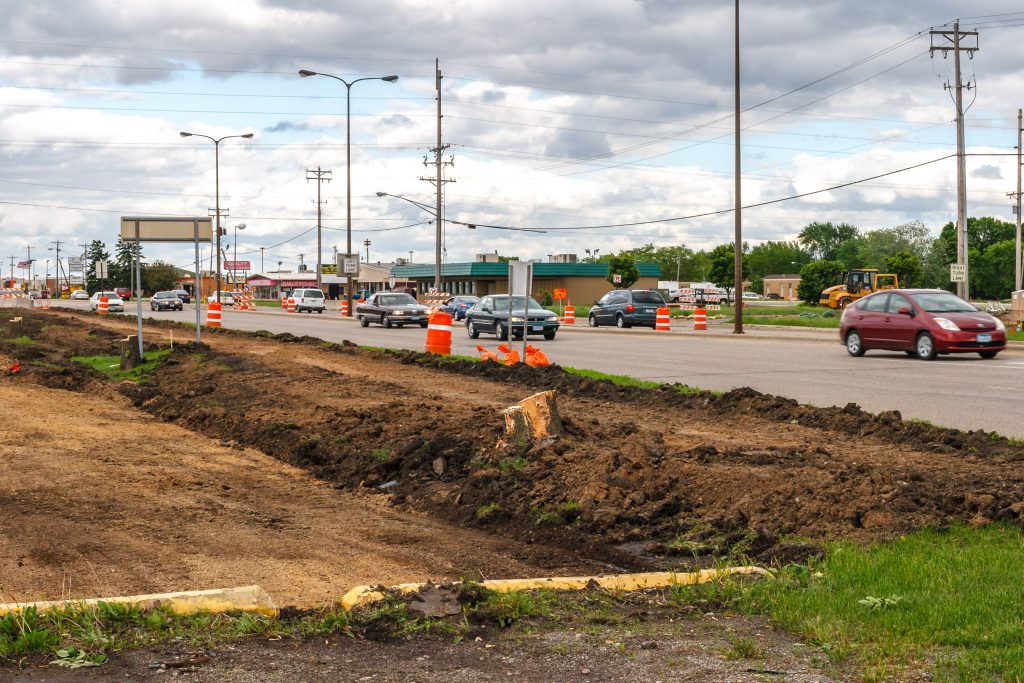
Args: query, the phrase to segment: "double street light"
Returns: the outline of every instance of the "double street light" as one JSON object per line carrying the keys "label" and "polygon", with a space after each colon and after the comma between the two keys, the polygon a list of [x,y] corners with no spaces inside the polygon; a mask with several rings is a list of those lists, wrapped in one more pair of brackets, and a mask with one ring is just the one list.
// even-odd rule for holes
{"label": "double street light", "polygon": [[237,234],[237,230],[243,230],[247,227],[245,223],[241,223],[234,226],[234,252],[233,259],[235,263],[232,271],[234,283],[233,289],[238,290],[237,275],[237,245],[238,247]]}
{"label": "double street light", "polygon": [[[391,83],[395,82],[400,78],[396,75],[390,75],[379,77],[364,77],[349,81],[336,75],[312,71],[303,69],[298,71],[299,77],[323,76],[337,80],[346,86],[346,188],[347,204],[346,208],[347,226],[347,236],[346,259],[352,256],[351,183],[351,116],[350,112],[351,94],[351,88],[357,82],[369,80],[379,80]],[[351,274],[347,274],[346,297],[348,304],[348,313],[349,317],[353,316],[354,312],[352,303],[353,299]],[[318,265],[320,261],[320,256],[318,252]]]}
{"label": "double street light", "polygon": [[[207,139],[215,144],[215,183],[216,205],[215,211],[216,215],[216,301],[221,304],[221,244],[220,240],[221,234],[220,220],[221,214],[219,203],[219,143],[227,139],[236,138],[252,139],[255,135],[251,133],[225,136],[217,139],[207,135],[181,131],[179,136],[184,137],[196,136]],[[197,284],[199,275],[199,265],[197,262],[196,266]]]}

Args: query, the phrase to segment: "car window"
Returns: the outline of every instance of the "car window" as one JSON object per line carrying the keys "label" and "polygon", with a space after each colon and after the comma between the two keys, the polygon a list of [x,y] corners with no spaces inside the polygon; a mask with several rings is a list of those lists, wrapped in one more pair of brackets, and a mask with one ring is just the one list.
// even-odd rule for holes
{"label": "car window", "polygon": [[885,311],[889,296],[888,292],[887,293],[871,296],[863,299],[859,305],[860,310],[878,312]]}
{"label": "car window", "polygon": [[664,300],[658,291],[648,290],[633,290],[633,299],[634,303],[654,304],[665,304]]}
{"label": "car window", "polygon": [[312,290],[307,290],[307,292],[304,296],[308,298],[323,298],[323,291],[314,289]]}
{"label": "car window", "polygon": [[402,305],[417,304],[416,300],[411,295],[405,294],[389,294],[377,298],[377,302],[382,305]]}
{"label": "car window", "polygon": [[605,295],[598,301],[598,305],[604,306],[608,304],[611,298],[611,293]]}
{"label": "car window", "polygon": [[629,295],[625,292],[614,292],[611,302],[613,304],[620,304],[627,303],[629,299]]}
{"label": "car window", "polygon": [[926,311],[931,313],[950,312],[976,312],[977,309],[962,299],[950,293],[941,291],[933,292],[917,292],[910,295],[919,306]]}
{"label": "car window", "polygon": [[913,310],[913,307],[908,299],[902,295],[897,293],[890,293],[886,311],[893,313],[898,313],[900,308],[908,308]]}

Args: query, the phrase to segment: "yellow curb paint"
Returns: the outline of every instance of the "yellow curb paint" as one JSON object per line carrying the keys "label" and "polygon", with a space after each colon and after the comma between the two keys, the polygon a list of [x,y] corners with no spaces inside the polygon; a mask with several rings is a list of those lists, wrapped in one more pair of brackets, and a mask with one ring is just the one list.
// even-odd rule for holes
{"label": "yellow curb paint", "polygon": [[39,612],[57,609],[97,606],[98,602],[128,604],[133,604],[145,609],[163,605],[178,615],[187,615],[202,611],[213,612],[228,612],[232,611],[255,612],[269,616],[276,616],[277,610],[268,594],[258,584],[243,587],[195,591],[74,600],[0,604],[0,616],[10,612],[18,612],[34,606]]}
{"label": "yellow curb paint", "polygon": [[[567,590],[581,590],[593,585],[609,590],[632,591],[676,585],[694,585],[708,582],[731,575],[745,575],[754,574],[771,576],[764,568],[750,566],[703,570],[687,573],[665,572],[655,572],[600,576],[566,577],[552,577],[528,579],[489,580],[479,583],[482,587],[499,592],[542,589]],[[384,594],[374,586],[358,586],[347,592],[339,601],[345,610],[384,599]],[[392,586],[391,590],[406,593],[416,592],[428,584],[422,583],[409,583]]]}

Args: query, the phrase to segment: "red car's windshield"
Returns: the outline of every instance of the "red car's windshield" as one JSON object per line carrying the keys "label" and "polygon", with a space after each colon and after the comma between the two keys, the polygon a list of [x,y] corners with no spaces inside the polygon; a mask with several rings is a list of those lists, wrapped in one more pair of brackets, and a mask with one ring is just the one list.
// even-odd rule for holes
{"label": "red car's windshield", "polygon": [[946,292],[921,292],[909,294],[911,297],[925,312],[934,313],[977,312],[976,308],[953,294]]}

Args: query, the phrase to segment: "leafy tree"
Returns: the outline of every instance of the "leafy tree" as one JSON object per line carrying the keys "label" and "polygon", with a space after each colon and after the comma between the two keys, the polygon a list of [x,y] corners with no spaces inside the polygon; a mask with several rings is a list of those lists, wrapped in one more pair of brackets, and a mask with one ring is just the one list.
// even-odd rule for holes
{"label": "leafy tree", "polygon": [[[1012,283],[1005,291],[1000,283],[1000,275],[996,270],[1004,257],[1001,246],[990,258],[986,252],[994,246],[1003,242],[1015,240],[1015,224],[991,217],[968,217],[967,232],[971,295],[986,298],[1003,298],[1012,286]],[[953,285],[949,282],[949,264],[957,262],[956,237],[956,225],[951,221],[945,225],[933,247],[935,264],[929,269],[929,276],[941,280],[939,286],[953,289]],[[1012,252],[1011,248],[1008,272],[1012,274],[1014,269]]]}
{"label": "leafy tree", "polygon": [[[721,287],[735,287],[735,252],[733,243],[718,245],[708,254],[709,264],[707,273],[710,280]],[[749,263],[744,257],[742,267],[744,280],[749,276]],[[747,251],[745,243],[743,251]]]}
{"label": "leafy tree", "polygon": [[918,256],[907,251],[901,251],[886,259],[884,265],[884,271],[897,274],[901,287],[920,287],[923,281],[923,272],[921,260]]}
{"label": "leafy tree", "polygon": [[[632,256],[628,254],[620,254],[608,258],[608,274],[606,278],[608,282],[612,283],[616,288],[629,288],[639,279],[640,273]],[[615,283],[613,277],[617,274],[621,276],[621,283]],[[603,256],[601,260],[605,260]]]}
{"label": "leafy tree", "polygon": [[859,231],[855,226],[844,223],[834,224],[830,222],[813,222],[804,227],[798,236],[799,243],[819,260],[834,260],[839,246],[845,242],[856,237]]}
{"label": "leafy tree", "polygon": [[100,280],[96,276],[96,261],[109,260],[110,255],[106,248],[105,243],[99,240],[93,240],[87,248],[86,255],[86,289],[91,292],[98,290],[101,284]]}
{"label": "leafy tree", "polygon": [[870,231],[861,235],[852,242],[856,245],[856,262],[850,262],[849,242],[840,247],[837,260],[843,261],[847,268],[872,268],[885,269],[885,260],[901,252],[907,252],[921,260],[926,257],[932,240],[931,234],[923,224],[917,221],[894,227]]}
{"label": "leafy tree", "polygon": [[993,243],[981,254],[976,256],[972,249],[971,276],[972,290],[977,297],[997,300],[1010,297],[1014,285],[1015,259],[1014,255],[1016,244],[1015,238]]}
{"label": "leafy tree", "polygon": [[800,271],[801,280],[798,286],[798,297],[802,300],[809,303],[818,303],[822,290],[841,283],[845,270],[842,263],[837,261],[825,260],[808,263]]}
{"label": "leafy tree", "polygon": [[153,293],[153,292],[173,289],[174,284],[178,279],[178,269],[172,265],[159,260],[146,266],[142,271],[142,280],[144,289],[148,292]]}
{"label": "leafy tree", "polygon": [[799,246],[799,242],[779,242],[769,241],[752,248],[745,258],[745,263],[748,267],[752,283],[752,288],[756,291],[763,291],[763,276],[771,274],[782,274],[799,272],[803,265],[811,261],[811,256]]}

